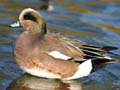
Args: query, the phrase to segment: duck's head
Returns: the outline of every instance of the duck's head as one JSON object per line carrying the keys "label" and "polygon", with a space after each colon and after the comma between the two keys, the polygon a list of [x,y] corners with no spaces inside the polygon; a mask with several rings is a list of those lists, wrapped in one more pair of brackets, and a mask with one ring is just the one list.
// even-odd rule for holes
{"label": "duck's head", "polygon": [[27,32],[31,34],[36,34],[40,33],[41,34],[45,34],[46,32],[46,24],[44,20],[40,14],[40,13],[33,9],[29,8],[26,9],[25,9],[20,13],[19,17],[19,21],[16,22],[18,23],[14,23],[9,26],[13,27],[17,27],[22,26],[26,31]]}

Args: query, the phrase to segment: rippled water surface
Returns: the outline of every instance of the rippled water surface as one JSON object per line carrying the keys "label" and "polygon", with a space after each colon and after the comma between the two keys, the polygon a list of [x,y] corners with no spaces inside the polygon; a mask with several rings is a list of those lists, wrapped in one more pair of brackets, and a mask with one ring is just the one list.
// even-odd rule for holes
{"label": "rippled water surface", "polygon": [[49,80],[41,78],[38,78],[27,75],[23,75],[23,73],[16,64],[12,53],[12,43],[15,41],[16,37],[24,30],[21,28],[17,28],[15,29],[7,27],[13,22],[16,21],[21,10],[27,7],[30,7],[35,9],[39,11],[43,16],[46,21],[48,29],[52,31],[59,32],[69,35],[73,37],[84,41],[91,44],[98,45],[104,45],[115,46],[119,48],[118,50],[115,50],[111,52],[118,55],[110,55],[113,57],[118,59],[119,61],[120,49],[120,0],[50,0],[48,4],[48,0],[0,0],[0,90],[54,90],[120,90],[120,63],[119,63],[108,65],[100,70],[93,73],[89,76],[84,78],[79,79],[81,80],[69,81]]}

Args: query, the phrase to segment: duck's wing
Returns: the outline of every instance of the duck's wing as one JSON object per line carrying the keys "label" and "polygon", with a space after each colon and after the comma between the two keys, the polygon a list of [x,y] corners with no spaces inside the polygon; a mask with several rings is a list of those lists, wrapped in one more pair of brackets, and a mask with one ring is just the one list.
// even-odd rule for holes
{"label": "duck's wing", "polygon": [[52,56],[56,58],[64,59],[67,60],[77,58],[82,59],[80,60],[84,59],[84,54],[82,50],[80,49],[78,48],[80,47],[75,46],[70,40],[70,38],[67,38],[59,34],[53,34],[51,35],[52,34],[46,36],[46,40],[44,42],[48,43],[45,45],[47,50],[46,49],[46,53],[47,53]]}
{"label": "duck's wing", "polygon": [[103,47],[101,46],[89,45],[79,40],[63,36],[64,35],[61,35],[59,34],[51,37],[55,38],[53,41],[57,40],[56,41],[56,45],[55,45],[56,47],[58,43],[60,45],[58,45],[59,47],[54,48],[54,51],[52,51],[48,54],[54,56],[55,54],[57,55],[56,59],[59,55],[59,58],[63,56],[63,55],[65,56],[67,60],[81,61],[85,61],[85,60],[98,58],[99,59],[109,59],[111,58],[105,55],[105,54],[110,51],[113,50],[117,49],[116,47],[108,46],[103,46]]}
{"label": "duck's wing", "polygon": [[110,57],[106,56],[106,53],[112,50],[115,50],[119,48],[112,46],[99,46],[86,44],[86,43],[79,40],[78,40],[71,38],[67,38],[66,36],[66,40],[70,41],[70,44],[71,42],[74,46],[79,48],[84,54],[84,59],[88,59],[97,58],[102,59],[102,58],[106,59],[110,59]]}

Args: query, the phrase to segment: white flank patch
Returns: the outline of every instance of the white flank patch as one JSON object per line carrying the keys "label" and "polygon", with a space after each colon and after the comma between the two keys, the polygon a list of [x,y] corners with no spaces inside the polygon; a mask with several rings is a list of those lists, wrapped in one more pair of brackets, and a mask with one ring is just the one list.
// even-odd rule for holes
{"label": "white flank patch", "polygon": [[35,76],[48,78],[55,79],[59,79],[62,78],[58,75],[56,75],[50,72],[48,72],[44,70],[31,69],[23,69],[24,71],[30,74]]}
{"label": "white flank patch", "polygon": [[76,79],[81,77],[88,76],[89,75],[92,69],[92,64],[91,60],[88,60],[80,64],[76,73],[71,77],[66,78],[63,80],[67,80]]}
{"label": "white flank patch", "polygon": [[19,27],[20,25],[19,21],[16,22],[10,25],[12,27]]}
{"label": "white flank patch", "polygon": [[67,56],[63,54],[58,51],[51,51],[53,52],[49,52],[48,54],[55,58],[57,58],[67,60],[71,58],[72,57]]}

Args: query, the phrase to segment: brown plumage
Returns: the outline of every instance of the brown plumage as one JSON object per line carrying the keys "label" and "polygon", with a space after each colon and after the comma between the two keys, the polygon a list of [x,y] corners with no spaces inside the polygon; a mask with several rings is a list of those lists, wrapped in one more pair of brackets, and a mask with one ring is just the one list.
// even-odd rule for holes
{"label": "brown plumage", "polygon": [[[40,76],[44,77],[51,78],[50,76],[47,76],[41,75],[42,71],[41,73],[42,70],[49,73],[56,75],[55,78],[61,79],[71,77],[77,72],[82,72],[78,69],[80,69],[80,66],[82,66],[82,62],[83,62],[89,59],[96,59],[94,58],[102,59],[100,58],[104,59],[105,58],[105,54],[107,51],[116,49],[118,48],[112,47],[101,47],[97,46],[89,45],[79,40],[73,39],[74,38],[69,38],[57,33],[48,33],[46,28],[46,24],[44,20],[40,14],[36,11],[32,9],[29,8],[22,11],[19,17],[19,21],[20,25],[26,30],[17,38],[15,45],[14,52],[16,60],[16,61],[22,69],[28,73],[29,73],[36,76]],[[49,54],[50,52],[54,52],[52,51],[56,51],[64,55],[65,56],[67,56],[68,60],[66,60],[62,58],[54,57],[54,56]],[[84,75],[83,76],[87,76],[90,72],[92,68],[91,65],[91,63],[89,63],[88,71],[89,72]],[[76,78],[76,76],[73,78],[71,79],[79,78],[78,73]],[[13,27],[17,25],[12,24],[11,26]],[[37,72],[33,73],[33,72],[36,71],[37,69]],[[34,71],[30,71],[30,70],[34,70]],[[35,73],[39,73],[38,75]],[[52,78],[54,78],[53,75],[52,76]],[[81,76],[79,77],[82,77],[82,73]]]}

